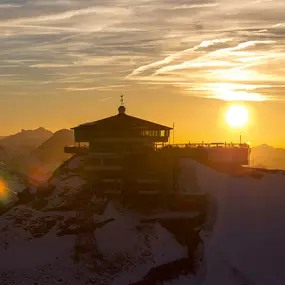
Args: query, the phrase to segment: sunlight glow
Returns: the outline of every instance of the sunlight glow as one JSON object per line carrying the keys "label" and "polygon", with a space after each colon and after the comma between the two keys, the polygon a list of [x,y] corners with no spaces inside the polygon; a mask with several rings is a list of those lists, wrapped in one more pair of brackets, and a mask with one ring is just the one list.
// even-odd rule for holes
{"label": "sunlight glow", "polygon": [[248,121],[249,115],[248,116],[248,111],[245,107],[238,105],[231,105],[226,112],[226,121],[230,127],[235,128],[240,128],[245,126]]}
{"label": "sunlight glow", "polygon": [[7,187],[6,183],[2,180],[0,178],[0,200],[2,200],[6,199],[8,193],[7,192]]}
{"label": "sunlight glow", "polygon": [[233,68],[225,71],[219,72],[220,74],[220,78],[224,80],[231,81],[250,81],[258,79],[258,74],[254,71],[250,70]]}
{"label": "sunlight glow", "polygon": [[254,90],[254,88],[250,87],[247,85],[240,84],[240,86],[237,84],[222,84],[219,86],[215,87],[212,89],[215,94],[215,98],[226,101],[255,101],[259,102],[267,100],[263,96],[258,93],[256,93],[249,90]]}

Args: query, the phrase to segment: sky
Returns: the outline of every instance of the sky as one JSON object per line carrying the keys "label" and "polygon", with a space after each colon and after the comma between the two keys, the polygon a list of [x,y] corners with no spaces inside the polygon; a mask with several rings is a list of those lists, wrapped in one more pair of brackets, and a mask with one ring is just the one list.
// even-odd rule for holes
{"label": "sky", "polygon": [[[279,0],[204,0],[135,0],[52,0],[0,0],[0,118],[1,124],[0,135],[8,135],[23,129],[32,129],[42,126],[53,131],[64,128],[71,128],[81,123],[95,120],[116,114],[123,92],[128,114],[171,126],[175,122],[175,142],[226,141],[239,141],[239,135],[255,144],[266,143],[275,146],[285,147],[285,40],[285,0]],[[249,122],[243,129],[232,129],[225,123],[224,114],[229,105],[240,103],[249,110]]]}

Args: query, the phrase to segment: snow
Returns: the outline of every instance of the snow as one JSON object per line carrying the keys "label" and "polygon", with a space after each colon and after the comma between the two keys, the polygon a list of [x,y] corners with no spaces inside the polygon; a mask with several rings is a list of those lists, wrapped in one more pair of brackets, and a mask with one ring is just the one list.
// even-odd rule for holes
{"label": "snow", "polygon": [[[136,247],[133,245],[139,242],[140,235],[136,228],[136,226],[140,224],[141,216],[135,214],[131,212],[127,212],[121,213],[114,208],[113,203],[109,203],[108,207],[104,216],[106,220],[109,219],[115,219],[103,228],[96,231],[96,237],[97,243],[100,249],[104,252],[111,254],[115,254],[116,252],[120,252],[125,254],[129,254],[133,253]],[[173,241],[173,236],[160,226],[156,225],[149,234],[159,238],[159,243],[161,243],[159,247],[159,251],[162,250],[161,253],[157,252],[158,255],[163,253],[163,247],[161,248],[162,243],[166,246],[168,245],[171,249],[171,243],[169,239],[169,235]],[[174,247],[176,254],[176,258],[181,252],[181,246]],[[109,241],[114,238],[114,233],[116,233],[116,242],[110,244]],[[154,245],[157,243],[154,237],[153,242]],[[152,249],[152,253],[155,251],[155,246]],[[149,229],[152,227],[144,226]],[[184,253],[184,247],[183,250]]]}
{"label": "snow", "polygon": [[49,197],[47,209],[48,208],[58,207],[64,205],[67,201],[68,203],[68,197],[72,197],[75,193],[79,192],[86,183],[86,180],[83,179],[79,176],[75,175],[73,176],[60,176],[53,179],[52,180],[50,184],[54,186],[55,186],[55,188],[51,196]]}
{"label": "snow", "polygon": [[248,177],[235,178],[215,171],[193,161],[188,160],[188,164],[195,168],[199,186],[202,192],[207,193],[211,196],[213,207],[217,209],[216,218],[209,222],[211,224],[201,235],[204,242],[205,250],[205,258],[207,265],[207,272],[204,280],[203,285],[214,284],[247,284],[270,285],[285,284],[284,258],[285,250],[285,225],[284,221],[285,217],[285,193],[283,185],[285,185],[285,179],[284,175],[276,174],[267,174],[261,179],[255,179]]}
{"label": "snow", "polygon": [[[77,212],[48,212],[36,210],[27,205],[16,206],[0,218],[0,252],[1,260],[0,272],[1,284],[18,284],[27,285],[36,283],[41,284],[69,284],[73,285],[88,284],[98,284],[123,285],[138,281],[144,278],[152,268],[179,259],[187,257],[187,248],[176,241],[175,237],[158,223],[141,224],[142,215],[124,207],[118,202],[109,202],[103,214],[94,214],[94,223],[100,223],[109,222],[92,232],[78,235],[57,236],[58,226],[66,220],[76,218]],[[61,195],[65,193],[70,196],[80,190],[85,181],[76,175],[62,178],[57,177],[56,188],[49,198],[49,208],[57,198],[58,204],[63,203],[67,198]],[[86,245],[90,242],[90,238],[95,240],[94,249],[100,253],[101,257],[97,261],[98,271],[88,268],[85,259],[76,264],[73,259],[75,245]],[[38,236],[33,235],[34,229],[41,229],[42,221],[52,222],[56,222],[45,234]],[[94,199],[94,206],[101,201]],[[71,186],[68,191],[64,186]]]}
{"label": "snow", "polygon": [[186,212],[182,211],[184,212],[172,212],[164,213],[153,215],[148,216],[141,220],[144,221],[148,221],[168,219],[174,220],[175,219],[192,218],[196,217],[200,214],[199,213],[193,212]]}
{"label": "snow", "polygon": [[159,224],[149,225],[141,225],[141,230],[138,230],[137,226],[140,225],[141,216],[128,211],[120,212],[113,203],[109,203],[105,212],[100,220],[115,219],[104,227],[96,230],[95,236],[100,253],[104,256],[109,256],[110,260],[115,264],[117,259],[121,260],[119,265],[122,270],[119,275],[117,274],[111,284],[118,285],[128,284],[142,279],[148,273],[150,269],[156,266],[180,259],[187,256],[187,252],[186,248],[179,244],[171,234]]}
{"label": "snow", "polygon": [[[58,237],[56,233],[56,224],[69,217],[75,217],[74,213],[69,212],[64,213],[36,211],[26,206],[17,206],[4,215],[0,217],[0,251],[1,261],[0,272],[1,284],[15,284],[19,285],[40,284],[46,285],[51,284],[58,284],[58,280],[62,280],[60,284],[77,284],[74,274],[69,273],[75,271],[75,267],[71,258],[75,241],[75,236],[68,236]],[[42,220],[52,218],[57,222],[45,235],[37,237],[32,236],[33,228],[38,228]],[[76,269],[81,270],[78,265]]]}
{"label": "snow", "polygon": [[68,161],[68,165],[67,167],[71,170],[77,169],[81,167],[83,165],[84,161],[84,156],[76,156],[74,157]]}
{"label": "snow", "polygon": [[[98,271],[89,270],[83,262],[75,263],[72,256],[78,240],[78,235],[57,236],[57,231],[60,224],[77,216],[77,212],[56,212],[52,207],[61,206],[71,197],[81,191],[86,182],[80,176],[62,173],[52,179],[51,184],[56,187],[49,197],[48,212],[35,210],[26,205],[15,207],[0,217],[0,274],[1,284],[17,284],[22,285],[37,284],[89,284],[90,279],[94,284],[126,285],[141,280],[155,267],[187,257],[187,247],[180,244],[172,233],[162,226],[157,220],[163,219],[193,218],[197,213],[160,212],[148,216],[122,206],[119,201],[110,201],[102,214],[94,214],[94,223],[103,225],[88,233],[84,233],[79,237],[88,241],[94,240],[96,249],[101,256],[97,260]],[[210,203],[206,222],[200,234],[203,241],[203,262],[196,276],[189,274],[162,283],[170,285],[198,284],[203,285],[223,284],[232,285],[274,285],[285,284],[284,260],[285,248],[285,193],[283,185],[285,185],[285,176],[280,173],[263,173],[262,179],[256,179],[249,176],[233,177],[216,171],[189,159],[181,159],[182,170],[179,181],[179,188],[184,194],[197,195],[208,194]],[[35,237],[33,233],[34,228],[39,228],[42,221],[55,222],[45,234]],[[101,201],[94,195],[93,199],[94,207]],[[71,168],[77,168],[80,162],[73,161]],[[145,219],[152,220],[152,223],[143,223]]]}
{"label": "snow", "polygon": [[180,158],[180,169],[178,185],[179,189],[179,192],[185,194],[183,193],[195,194],[200,193],[199,185],[197,182],[195,164],[191,163],[193,161],[186,158],[182,158],[181,160]]}
{"label": "snow", "polygon": [[[1,270],[19,270],[28,269],[39,266],[42,266],[46,264],[51,263],[55,260],[57,256],[64,254],[64,252],[72,250],[74,242],[72,237],[63,237],[59,239],[58,237],[49,235],[40,239],[36,239],[31,242],[24,240],[20,239],[12,242],[10,240],[8,248],[4,250],[0,250],[1,259],[6,261],[1,263]],[[50,247],[51,243],[54,249],[50,250]]]}

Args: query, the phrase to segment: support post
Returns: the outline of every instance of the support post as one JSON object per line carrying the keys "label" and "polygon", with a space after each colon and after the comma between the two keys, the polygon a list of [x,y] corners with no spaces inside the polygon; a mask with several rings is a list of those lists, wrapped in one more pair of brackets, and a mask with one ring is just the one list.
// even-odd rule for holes
{"label": "support post", "polygon": [[175,126],[173,121],[173,146],[175,142],[175,128],[174,130]]}

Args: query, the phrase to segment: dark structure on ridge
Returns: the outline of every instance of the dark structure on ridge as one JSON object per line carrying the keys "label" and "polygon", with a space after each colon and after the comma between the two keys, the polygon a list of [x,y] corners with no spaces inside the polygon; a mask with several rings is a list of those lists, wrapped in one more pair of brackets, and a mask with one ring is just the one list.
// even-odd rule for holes
{"label": "dark structure on ridge", "polygon": [[128,115],[126,113],[126,109],[122,101],[120,106],[116,115],[93,122],[85,123],[73,128],[75,140],[75,145],[65,147],[65,152],[84,157],[84,170],[89,179],[93,183],[97,185],[96,189],[100,189],[106,193],[120,193],[125,190],[146,194],[166,192],[174,193],[179,191],[178,180],[181,163],[181,158],[191,158],[201,163],[215,167],[225,168],[238,167],[242,165],[248,165],[249,161],[250,147],[246,144],[206,143],[195,144],[171,145],[169,139],[171,134],[172,128]]}

